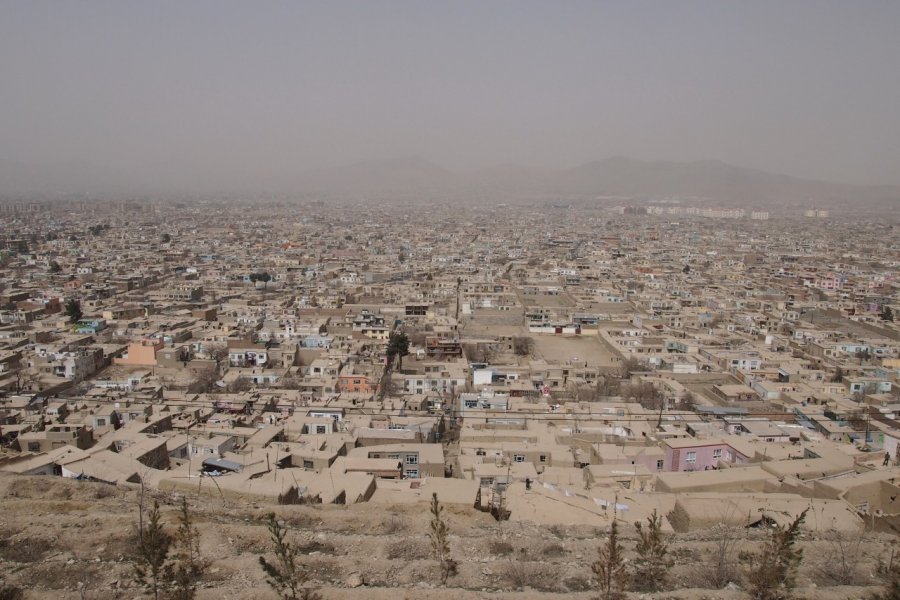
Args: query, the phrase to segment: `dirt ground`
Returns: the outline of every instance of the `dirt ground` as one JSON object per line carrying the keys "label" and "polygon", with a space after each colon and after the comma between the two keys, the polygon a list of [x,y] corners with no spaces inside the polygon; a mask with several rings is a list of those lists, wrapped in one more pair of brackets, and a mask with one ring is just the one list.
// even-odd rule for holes
{"label": "dirt ground", "polygon": [[595,332],[589,330],[583,335],[578,336],[572,335],[533,335],[529,336],[534,340],[534,353],[552,363],[564,364],[569,360],[576,358],[587,361],[589,367],[611,367],[620,365],[615,359],[616,355],[604,345]]}
{"label": "dirt ground", "polygon": [[[588,599],[596,597],[591,569],[603,532],[591,527],[543,527],[531,523],[507,522],[500,525],[486,514],[465,506],[447,505],[444,510],[451,534],[451,548],[460,570],[443,589],[438,583],[438,566],[431,558],[427,536],[429,516],[427,505],[403,505],[375,514],[373,505],[331,506],[271,506],[188,498],[201,538],[201,553],[210,564],[197,597],[210,600],[277,598],[267,585],[258,561],[271,548],[264,522],[265,515],[274,510],[290,529],[289,537],[303,549],[302,561],[324,599],[419,599],[439,600],[488,598],[521,599],[552,598]],[[0,475],[0,570],[8,582],[26,590],[26,598],[101,599],[150,597],[133,582],[132,555],[135,541],[139,490],[55,478]],[[836,543],[803,535],[804,562],[800,572],[798,597],[830,600],[868,598],[882,582],[875,573],[878,560],[887,558],[893,536],[867,534],[860,545],[838,552]],[[631,593],[630,598],[659,598],[691,600],[749,598],[734,585],[725,590],[703,589],[708,581],[707,568],[716,553],[715,533],[704,531],[678,535],[671,540],[670,552],[676,563],[670,572],[670,591],[654,594]],[[764,532],[742,532],[733,552],[736,570],[745,569],[751,552],[760,546]],[[855,586],[835,586],[831,578],[840,559],[859,558]],[[147,498],[158,498],[163,508],[163,521],[170,530],[175,528],[177,497],[148,492]],[[632,558],[636,537],[633,525],[621,524],[627,555]]]}

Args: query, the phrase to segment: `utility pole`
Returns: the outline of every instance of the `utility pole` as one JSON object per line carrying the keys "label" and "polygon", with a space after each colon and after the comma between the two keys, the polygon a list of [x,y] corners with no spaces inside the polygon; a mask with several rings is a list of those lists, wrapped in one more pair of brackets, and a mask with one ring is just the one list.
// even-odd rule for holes
{"label": "utility pole", "polygon": [[866,425],[864,443],[864,448],[868,448],[868,442],[870,427],[871,412],[868,406],[866,408]]}

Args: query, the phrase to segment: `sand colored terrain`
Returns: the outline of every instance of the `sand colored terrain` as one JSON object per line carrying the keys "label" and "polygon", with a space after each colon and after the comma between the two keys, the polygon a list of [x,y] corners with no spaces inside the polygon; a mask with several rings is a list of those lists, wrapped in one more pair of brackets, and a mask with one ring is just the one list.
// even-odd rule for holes
{"label": "sand colored terrain", "polygon": [[[393,599],[560,598],[585,599],[595,597],[591,568],[604,530],[589,526],[541,526],[527,522],[506,522],[499,526],[490,516],[463,505],[447,504],[445,512],[451,533],[451,549],[460,567],[445,589],[438,586],[438,566],[430,557],[427,504],[327,506],[265,506],[232,499],[188,498],[201,538],[201,552],[211,563],[197,597],[209,600],[275,598],[264,579],[257,558],[271,549],[263,519],[273,509],[291,529],[290,538],[304,549],[302,561],[325,599]],[[0,474],[0,568],[9,582],[26,589],[26,598],[80,599],[79,582],[84,584],[86,599],[147,598],[146,591],[134,584],[132,561],[140,490],[45,477],[29,477]],[[833,567],[835,544],[806,532],[801,543],[806,555],[799,579],[801,597],[831,600],[868,597],[882,582],[876,575],[877,560],[888,555],[892,536],[867,534],[859,548],[859,576],[855,586],[834,586],[823,573]],[[676,535],[670,549],[676,563],[671,572],[671,591],[655,594],[630,593],[632,598],[733,599],[749,598],[741,589],[704,590],[704,569],[716,551],[716,532],[707,530]],[[764,532],[739,530],[740,540],[734,552],[739,569],[746,566],[747,556],[760,545]],[[147,491],[145,501],[160,500],[166,526],[173,530],[178,497]],[[636,538],[634,526],[623,522],[624,544],[631,558]]]}

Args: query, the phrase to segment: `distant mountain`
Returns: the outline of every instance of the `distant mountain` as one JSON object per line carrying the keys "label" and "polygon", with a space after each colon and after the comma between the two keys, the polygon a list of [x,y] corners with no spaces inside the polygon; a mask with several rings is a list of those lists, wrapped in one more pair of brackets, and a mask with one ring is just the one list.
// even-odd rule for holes
{"label": "distant mountain", "polygon": [[721,204],[746,204],[754,206],[812,203],[824,207],[857,202],[887,202],[900,200],[900,188],[885,186],[861,186],[805,180],[785,175],[734,166],[718,161],[676,162],[653,162],[617,157],[601,161],[592,162],[560,172],[553,178],[552,189],[568,193],[628,196],[643,199],[679,196],[693,197]]}
{"label": "distant mountain", "polygon": [[555,170],[515,165],[502,165],[465,173],[453,172],[416,156],[354,163],[350,165],[276,175],[207,168],[172,161],[148,166],[138,175],[81,162],[46,165],[30,165],[0,161],[0,195],[48,194],[59,195],[83,193],[108,194],[250,193],[254,191],[321,194],[364,198],[389,195],[413,195],[423,199],[453,196],[481,201],[548,196],[600,197],[611,196],[635,203],[677,198],[688,203],[757,207],[812,206],[895,210],[900,203],[900,186],[861,186],[808,180],[735,166],[717,161],[676,162],[638,160],[620,157],[591,162],[569,169]]}

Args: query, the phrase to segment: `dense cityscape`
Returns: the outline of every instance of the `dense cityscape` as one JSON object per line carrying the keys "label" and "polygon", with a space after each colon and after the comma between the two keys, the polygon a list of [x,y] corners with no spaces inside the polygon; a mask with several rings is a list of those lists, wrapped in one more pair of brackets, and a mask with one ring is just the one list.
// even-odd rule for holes
{"label": "dense cityscape", "polygon": [[[715,216],[623,205],[501,205],[459,212],[451,208],[306,202],[269,204],[82,202],[7,205],[3,212],[0,330],[0,471],[113,486],[124,493],[185,494],[201,506],[315,506],[364,504],[374,523],[400,506],[427,505],[433,494],[477,523],[585,531],[661,517],[665,532],[692,535],[720,526],[746,531],[811,511],[803,526],[811,535],[876,536],[898,527],[900,458],[900,332],[892,317],[900,296],[900,235],[888,221],[832,220],[826,212],[804,210],[775,221],[758,214]],[[488,589],[578,590],[578,560],[559,544],[571,585],[536,566],[522,583],[459,556],[463,576]],[[378,576],[352,568],[358,585]]]}
{"label": "dense cityscape", "polygon": [[900,35],[900,2],[799,0],[671,1],[200,0],[149,2],[0,0],[0,600],[900,600]]}

